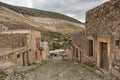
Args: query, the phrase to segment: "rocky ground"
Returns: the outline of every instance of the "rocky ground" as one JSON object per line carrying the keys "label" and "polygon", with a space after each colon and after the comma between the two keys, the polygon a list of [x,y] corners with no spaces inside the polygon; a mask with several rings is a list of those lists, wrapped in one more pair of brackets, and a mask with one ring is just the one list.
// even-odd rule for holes
{"label": "rocky ground", "polygon": [[115,80],[117,79],[112,79],[107,76],[105,77],[106,76],[101,76],[95,73],[94,71],[90,70],[91,68],[85,66],[87,65],[81,64],[80,64],[73,62],[70,60],[64,60],[60,58],[59,59],[55,59],[48,61],[44,64],[40,66],[33,70],[28,71],[20,73],[16,73],[14,77],[12,77],[12,80]]}

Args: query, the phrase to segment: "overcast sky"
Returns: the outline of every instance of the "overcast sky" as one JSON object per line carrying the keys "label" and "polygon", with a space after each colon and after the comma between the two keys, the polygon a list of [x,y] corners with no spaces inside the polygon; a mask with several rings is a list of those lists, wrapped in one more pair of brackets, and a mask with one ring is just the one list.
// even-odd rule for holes
{"label": "overcast sky", "polygon": [[110,1],[108,0],[0,0],[1,2],[5,2],[6,3],[15,5],[19,6],[23,6],[27,7],[40,9],[43,10],[52,11],[62,13],[64,14],[72,17],[79,20],[79,21],[84,22],[85,20],[85,12],[90,9],[95,7],[107,1]]}

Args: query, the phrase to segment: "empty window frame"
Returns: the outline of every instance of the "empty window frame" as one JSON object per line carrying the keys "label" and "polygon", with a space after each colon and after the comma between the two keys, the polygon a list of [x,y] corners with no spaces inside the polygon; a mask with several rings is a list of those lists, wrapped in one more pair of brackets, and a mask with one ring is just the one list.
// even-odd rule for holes
{"label": "empty window frame", "polygon": [[19,55],[18,53],[17,58],[20,58],[20,54]]}
{"label": "empty window frame", "polygon": [[93,40],[89,40],[89,52],[88,53],[90,54],[88,54],[91,58],[93,55]]}
{"label": "empty window frame", "polygon": [[120,42],[119,44],[120,41],[119,40],[115,40],[115,46],[119,46]]}

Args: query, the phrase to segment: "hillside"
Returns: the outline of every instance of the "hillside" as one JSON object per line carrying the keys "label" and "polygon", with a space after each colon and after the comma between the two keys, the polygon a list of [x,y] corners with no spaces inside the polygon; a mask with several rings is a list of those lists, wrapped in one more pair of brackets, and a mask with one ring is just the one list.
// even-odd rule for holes
{"label": "hillside", "polygon": [[75,19],[72,18],[59,13],[51,12],[40,10],[28,8],[15,6],[10,5],[0,2],[0,13],[1,11],[0,17],[0,21],[4,22],[3,23],[8,25],[8,26],[12,24],[12,26],[21,25],[18,27],[25,27],[27,24],[27,28],[28,26],[36,28],[41,31],[46,32],[44,31],[49,31],[62,33],[69,34],[73,34],[73,33],[81,31],[84,27],[84,24]]}
{"label": "hillside", "polygon": [[81,23],[81,22],[73,18],[67,16],[59,13],[46,11],[42,10],[35,9],[23,7],[21,7],[10,5],[0,2],[0,6],[2,6],[12,10],[16,12],[21,14],[26,15],[37,17],[40,17],[47,18],[45,17],[50,18],[59,19],[66,20],[77,23]]}
{"label": "hillside", "polygon": [[[77,32],[79,32],[85,28],[83,27],[85,27],[83,23],[79,22],[79,21],[67,16],[58,13],[45,11],[34,9],[27,8],[23,7],[14,6],[10,5],[0,2],[0,22],[1,22],[6,26],[10,28],[8,29],[22,29],[20,28],[24,29],[28,28],[32,29],[36,29],[40,31],[41,31],[42,36],[42,40],[44,40],[49,42],[51,47],[49,48],[51,49],[55,49],[55,47],[63,48],[70,47],[70,38],[69,36]],[[54,39],[58,39],[57,41]],[[63,45],[60,44],[62,43]]]}
{"label": "hillside", "polygon": [[27,28],[31,29],[30,28],[44,31],[47,30],[42,27],[42,26],[38,28],[38,26],[34,23],[30,21],[22,15],[15,12],[11,10],[4,7],[1,7],[0,5],[0,22],[2,22],[5,26],[9,27],[10,30],[11,28],[14,29],[24,29],[26,28],[29,29]]}

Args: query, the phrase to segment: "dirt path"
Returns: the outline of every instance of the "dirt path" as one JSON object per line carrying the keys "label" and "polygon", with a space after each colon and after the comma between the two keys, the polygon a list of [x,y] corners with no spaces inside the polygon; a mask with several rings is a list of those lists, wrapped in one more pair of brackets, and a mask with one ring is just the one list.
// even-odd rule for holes
{"label": "dirt path", "polygon": [[106,80],[104,79],[91,71],[85,68],[82,64],[78,64],[73,62],[70,60],[55,59],[50,61],[49,61],[45,64],[41,66],[36,69],[31,71],[25,72],[18,74],[17,73],[13,80]]}

